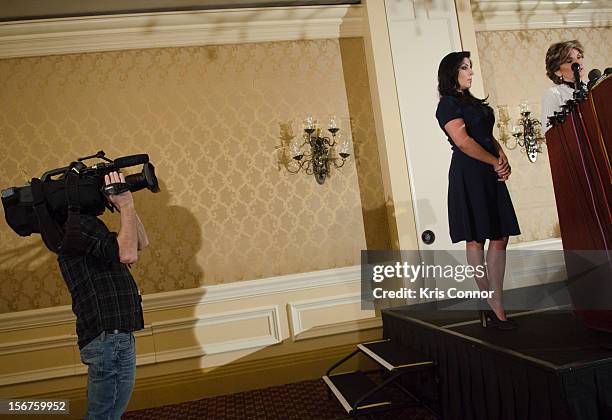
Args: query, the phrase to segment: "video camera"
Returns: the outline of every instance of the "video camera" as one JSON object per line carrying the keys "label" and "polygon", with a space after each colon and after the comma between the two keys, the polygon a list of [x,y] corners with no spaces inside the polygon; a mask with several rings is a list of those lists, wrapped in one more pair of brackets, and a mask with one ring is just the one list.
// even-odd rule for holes
{"label": "video camera", "polygon": [[[45,172],[40,179],[33,178],[30,185],[8,188],[1,191],[1,197],[7,223],[19,236],[28,236],[34,233],[42,233],[48,218],[41,220],[41,211],[60,226],[67,220],[69,211],[96,216],[101,215],[106,209],[115,210],[104,195],[117,194],[128,190],[134,192],[146,188],[154,192],[160,192],[154,166],[150,163],[148,154],[141,154],[121,157],[114,160],[108,159],[102,150],[93,155],[83,157],[67,166]],[[119,169],[144,164],[141,173],[125,176],[125,183],[112,184],[105,187],[104,175]],[[86,166],[83,161],[95,158],[104,160],[91,166]]]}

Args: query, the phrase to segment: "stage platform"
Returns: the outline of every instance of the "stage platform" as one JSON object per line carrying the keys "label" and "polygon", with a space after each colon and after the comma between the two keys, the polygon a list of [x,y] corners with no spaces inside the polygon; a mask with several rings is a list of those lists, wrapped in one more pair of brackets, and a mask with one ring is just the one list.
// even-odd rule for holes
{"label": "stage platform", "polygon": [[384,337],[424,353],[436,362],[441,383],[442,403],[440,408],[443,419],[522,420],[532,419],[543,420],[585,420],[612,419],[612,334],[586,328],[583,322],[570,311],[556,310],[535,311],[511,314],[520,326],[517,330],[507,331],[480,327],[477,311],[438,310],[435,304],[386,309],[382,311]]}

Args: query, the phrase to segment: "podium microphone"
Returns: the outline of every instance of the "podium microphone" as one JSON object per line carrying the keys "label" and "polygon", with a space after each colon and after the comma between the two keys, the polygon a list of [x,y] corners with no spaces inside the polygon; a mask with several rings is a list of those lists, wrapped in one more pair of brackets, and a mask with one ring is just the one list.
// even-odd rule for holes
{"label": "podium microphone", "polygon": [[578,63],[573,63],[571,67],[574,75],[575,90],[579,90],[581,86],[580,73],[580,64]]}
{"label": "podium microphone", "polygon": [[575,89],[573,95],[574,99],[581,101],[587,98],[587,92],[585,88],[580,79],[580,63],[573,63],[571,67],[573,72],[575,81]]}
{"label": "podium microphone", "polygon": [[589,91],[602,75],[601,71],[598,69],[593,69],[588,73],[588,77],[589,81],[587,85],[587,88]]}

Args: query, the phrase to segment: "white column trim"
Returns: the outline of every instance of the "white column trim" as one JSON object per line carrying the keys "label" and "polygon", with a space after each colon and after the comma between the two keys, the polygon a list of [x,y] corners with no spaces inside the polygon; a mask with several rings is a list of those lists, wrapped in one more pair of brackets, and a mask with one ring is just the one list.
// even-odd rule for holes
{"label": "white column trim", "polygon": [[168,12],[65,18],[8,22],[0,22],[0,58],[20,57],[132,49],[245,43],[363,36],[362,9],[361,5],[335,5],[331,6],[314,6],[230,9],[180,12]]}

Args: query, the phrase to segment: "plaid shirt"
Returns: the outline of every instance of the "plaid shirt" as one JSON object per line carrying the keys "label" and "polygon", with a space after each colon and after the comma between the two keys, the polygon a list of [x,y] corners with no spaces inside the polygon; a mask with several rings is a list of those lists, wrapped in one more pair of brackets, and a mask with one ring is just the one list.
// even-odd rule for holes
{"label": "plaid shirt", "polygon": [[88,215],[80,215],[81,234],[87,245],[87,252],[85,256],[71,256],[59,255],[58,260],[61,272],[72,297],[72,309],[77,318],[76,325],[79,348],[83,348],[103,331],[113,330],[132,331],[142,329],[144,325],[140,294],[136,284],[127,266],[119,261],[116,234],[109,231],[105,224],[96,217]]}

